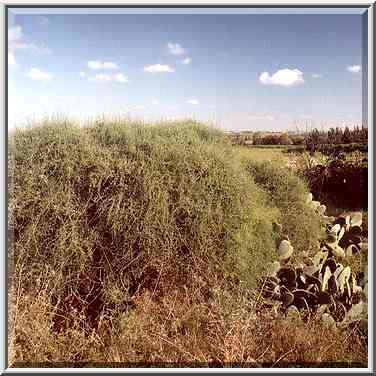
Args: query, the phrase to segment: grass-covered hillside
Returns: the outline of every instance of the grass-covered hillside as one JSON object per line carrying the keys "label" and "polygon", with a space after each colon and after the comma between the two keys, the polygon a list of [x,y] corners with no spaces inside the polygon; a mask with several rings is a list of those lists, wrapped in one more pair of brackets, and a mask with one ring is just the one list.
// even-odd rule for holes
{"label": "grass-covered hillside", "polygon": [[111,366],[115,363],[219,366],[239,362],[245,367],[260,363],[279,366],[284,362],[364,362],[368,358],[363,343],[354,335],[344,338],[343,334],[318,322],[294,322],[286,318],[274,319],[260,309],[259,282],[267,264],[275,260],[277,236],[273,222],[280,222],[298,251],[310,251],[316,247],[322,232],[320,220],[305,203],[308,191],[305,183],[281,165],[248,159],[227,141],[221,132],[194,122],[159,124],[144,124],[126,121],[98,122],[79,127],[68,121],[46,121],[31,128],[15,130],[9,138],[9,257],[11,285],[9,292],[9,360],[19,366],[30,366],[30,362],[89,362],[94,365]]}

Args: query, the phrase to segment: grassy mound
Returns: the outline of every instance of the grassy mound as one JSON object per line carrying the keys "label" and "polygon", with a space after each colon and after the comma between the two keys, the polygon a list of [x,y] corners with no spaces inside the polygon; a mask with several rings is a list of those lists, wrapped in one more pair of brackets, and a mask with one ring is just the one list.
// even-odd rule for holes
{"label": "grassy mound", "polygon": [[11,256],[14,266],[14,277],[25,293],[32,294],[42,290],[49,291],[51,302],[56,308],[55,325],[60,330],[71,314],[82,313],[82,320],[96,327],[101,313],[126,310],[136,296],[148,289],[156,298],[165,296],[173,287],[188,291],[193,300],[209,300],[212,289],[231,281],[243,281],[249,286],[253,285],[267,263],[276,256],[272,223],[279,211],[268,206],[265,193],[246,175],[239,160],[230,145],[226,144],[221,132],[190,122],[167,125],[146,125],[119,121],[105,124],[99,123],[80,128],[68,122],[53,123],[47,122],[29,129],[16,131],[10,142],[11,156],[10,225],[14,238]]}

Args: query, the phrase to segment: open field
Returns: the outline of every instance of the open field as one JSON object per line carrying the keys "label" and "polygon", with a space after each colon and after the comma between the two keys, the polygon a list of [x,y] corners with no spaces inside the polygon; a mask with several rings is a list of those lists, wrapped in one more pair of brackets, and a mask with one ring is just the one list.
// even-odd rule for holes
{"label": "open field", "polygon": [[[222,132],[192,121],[163,124],[148,124],[125,121],[98,122],[81,127],[63,120],[34,125],[28,129],[15,130],[9,141],[9,258],[12,286],[9,292],[9,356],[12,366],[179,367],[366,367],[368,347],[367,320],[365,309],[367,298],[367,278],[364,274],[367,260],[365,217],[351,212],[342,230],[333,230],[336,218],[328,218],[324,206],[309,196],[309,184],[290,163],[294,156],[279,147],[249,148],[231,145]],[[325,262],[315,264],[313,260],[320,251],[349,274],[328,275]],[[281,293],[276,301],[266,294],[266,276],[282,282]],[[280,270],[294,274],[293,288],[290,279],[285,283]],[[299,294],[312,297],[313,304],[298,306],[303,300]],[[300,268],[305,271],[304,285],[296,276]],[[271,276],[270,267],[278,260],[280,268]],[[305,286],[305,278],[310,278],[316,282]],[[314,266],[321,268],[311,272],[306,268]],[[293,298],[288,305],[284,300],[285,296]],[[356,315],[353,307],[362,308]],[[338,316],[338,307],[345,310]],[[290,309],[294,302],[297,312]]]}
{"label": "open field", "polygon": [[238,152],[240,156],[246,159],[251,159],[257,161],[271,161],[276,162],[282,165],[288,163],[290,156],[283,152],[286,150],[286,146],[279,146],[254,146],[250,147],[234,146]]}

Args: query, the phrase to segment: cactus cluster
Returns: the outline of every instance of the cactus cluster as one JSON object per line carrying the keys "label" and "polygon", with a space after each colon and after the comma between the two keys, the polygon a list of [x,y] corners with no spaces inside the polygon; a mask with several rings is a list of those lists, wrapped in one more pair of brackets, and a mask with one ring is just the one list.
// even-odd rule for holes
{"label": "cactus cluster", "polygon": [[277,252],[280,260],[270,264],[266,276],[262,281],[262,293],[263,297],[278,303],[278,310],[287,314],[318,314],[324,322],[331,325],[335,325],[340,322],[345,323],[362,320],[367,314],[367,292],[368,284],[366,271],[355,275],[346,263],[347,258],[366,249],[368,245],[362,241],[362,213],[357,213],[344,217],[333,218],[325,215],[325,206],[313,200],[311,193],[306,202],[325,220],[326,236],[320,244],[320,250],[305,264],[292,265],[291,259],[294,249],[287,237],[282,235],[282,225],[274,223],[274,230],[279,233]]}

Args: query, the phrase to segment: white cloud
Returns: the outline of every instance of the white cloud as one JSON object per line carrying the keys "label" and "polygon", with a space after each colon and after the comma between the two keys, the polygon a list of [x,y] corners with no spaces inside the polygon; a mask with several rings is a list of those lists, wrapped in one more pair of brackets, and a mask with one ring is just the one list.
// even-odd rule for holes
{"label": "white cloud", "polygon": [[[129,82],[127,77],[124,74],[120,73],[113,75],[102,73],[100,73],[93,76],[88,76],[88,81],[92,82],[101,83],[110,83],[112,82],[125,83]],[[81,71],[80,76],[84,78],[87,77],[85,73]]]}
{"label": "white cloud", "polygon": [[80,72],[80,76],[81,78],[85,78],[86,77],[86,73],[85,72],[81,70]]}
{"label": "white cloud", "polygon": [[51,75],[40,70],[36,68],[31,68],[27,74],[25,75],[28,77],[32,80],[37,81],[49,81],[53,78],[52,77]]}
{"label": "white cloud", "polygon": [[102,67],[102,63],[97,61],[88,61],[87,66],[89,67],[87,68],[94,69],[101,69]]}
{"label": "white cloud", "polygon": [[9,41],[8,45],[8,49],[14,51],[19,50],[26,51],[28,48],[30,46],[26,43],[20,40],[15,40],[13,41]]}
{"label": "white cloud", "polygon": [[187,102],[188,104],[197,105],[199,104],[199,101],[195,99],[191,99],[187,100]]}
{"label": "white cloud", "polygon": [[174,72],[174,69],[168,65],[162,64],[156,64],[154,65],[146,66],[142,69],[145,71],[149,72],[153,74],[159,73]]}
{"label": "white cloud", "polygon": [[152,102],[153,105],[158,105],[159,103],[160,102],[156,99],[153,99]]}
{"label": "white cloud", "polygon": [[276,71],[272,76],[267,72],[262,73],[259,78],[260,82],[265,85],[272,85],[291,86],[298,85],[304,83],[304,79],[303,74],[300,70],[296,69],[290,69],[287,68]]}
{"label": "white cloud", "polygon": [[145,106],[143,105],[135,105],[134,108],[134,110],[144,110],[145,108]]}
{"label": "white cloud", "polygon": [[174,55],[184,55],[186,52],[186,50],[178,43],[169,42],[167,45],[167,49],[168,48],[170,53]]}
{"label": "white cloud", "polygon": [[322,75],[317,73],[313,73],[312,76],[312,78],[321,78],[322,76]]}
{"label": "white cloud", "polygon": [[112,81],[112,79],[110,75],[101,73],[94,76],[89,77],[88,80],[92,82],[103,83],[108,83]]}
{"label": "white cloud", "polygon": [[117,69],[119,68],[117,64],[118,63],[112,62],[103,62],[103,69]]}
{"label": "white cloud", "polygon": [[361,70],[361,66],[359,65],[352,65],[354,66],[349,66],[345,69],[348,69],[346,70],[352,73],[359,73]]}
{"label": "white cloud", "polygon": [[13,41],[21,39],[23,36],[22,30],[21,26],[18,25],[10,28],[9,27],[8,34],[8,39],[9,41]]}
{"label": "white cloud", "polygon": [[184,65],[186,65],[191,64],[192,60],[192,59],[191,57],[187,57],[180,62]]}
{"label": "white cloud", "polygon": [[11,27],[8,31],[8,49],[9,53],[13,55],[13,57],[9,59],[11,65],[11,60],[16,61],[16,57],[15,55],[16,51],[29,52],[34,55],[47,55],[52,53],[48,47],[44,45],[39,45],[25,41],[24,35],[21,26],[17,25],[18,26]]}
{"label": "white cloud", "polygon": [[10,67],[15,67],[17,65],[15,57],[13,53],[9,52],[8,55],[8,63]]}
{"label": "white cloud", "polygon": [[94,70],[105,69],[119,69],[119,67],[117,63],[113,62],[109,62],[93,61],[88,61],[87,65],[88,67],[89,68]]}
{"label": "white cloud", "polygon": [[8,31],[8,47],[10,51],[20,50],[24,50],[27,49],[27,45],[23,40],[23,34],[21,26],[17,25],[18,26],[11,27]]}
{"label": "white cloud", "polygon": [[120,73],[119,73],[114,76],[114,81],[124,83],[128,82],[128,79],[124,74]]}

